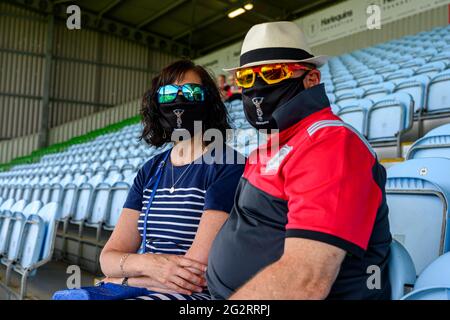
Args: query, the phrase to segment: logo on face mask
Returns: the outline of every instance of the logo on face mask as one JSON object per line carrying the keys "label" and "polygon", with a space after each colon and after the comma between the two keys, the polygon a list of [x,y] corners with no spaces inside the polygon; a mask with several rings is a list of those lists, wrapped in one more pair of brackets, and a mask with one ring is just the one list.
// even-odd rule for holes
{"label": "logo on face mask", "polygon": [[181,129],[182,123],[182,121],[181,117],[184,112],[184,110],[182,109],[176,109],[174,110],[173,111],[173,112],[177,118],[176,122],[177,124],[177,128],[180,129]]}
{"label": "logo on face mask", "polygon": [[256,108],[257,118],[258,116],[258,121],[262,122],[264,121],[263,116],[264,114],[262,110],[261,105],[264,99],[264,97],[254,97],[252,100],[252,101]]}

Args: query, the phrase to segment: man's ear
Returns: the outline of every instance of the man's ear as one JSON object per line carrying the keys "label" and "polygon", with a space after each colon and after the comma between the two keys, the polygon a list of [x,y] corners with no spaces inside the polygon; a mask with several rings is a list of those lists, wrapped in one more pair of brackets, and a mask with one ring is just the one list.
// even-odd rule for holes
{"label": "man's ear", "polygon": [[308,73],[304,80],[304,85],[306,89],[308,89],[319,84],[320,84],[321,78],[321,74],[319,70],[317,69],[313,69]]}

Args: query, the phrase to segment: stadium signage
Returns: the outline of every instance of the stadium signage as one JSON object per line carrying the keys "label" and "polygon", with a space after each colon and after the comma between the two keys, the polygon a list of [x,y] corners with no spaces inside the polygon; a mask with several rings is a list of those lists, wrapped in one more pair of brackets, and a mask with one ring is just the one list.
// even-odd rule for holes
{"label": "stadium signage", "polygon": [[334,23],[353,16],[353,10],[349,10],[340,14],[325,18],[321,20],[321,25],[329,25],[330,23]]}
{"label": "stadium signage", "polygon": [[369,22],[371,18],[370,13],[374,10],[367,10],[370,6],[378,6],[381,18],[381,25],[397,20],[442,6],[450,4],[450,0],[431,0],[427,1],[419,0],[368,0],[364,1],[358,0],[348,0],[343,2],[301,18],[295,21],[305,32],[308,42],[312,47],[356,33],[368,30]]}

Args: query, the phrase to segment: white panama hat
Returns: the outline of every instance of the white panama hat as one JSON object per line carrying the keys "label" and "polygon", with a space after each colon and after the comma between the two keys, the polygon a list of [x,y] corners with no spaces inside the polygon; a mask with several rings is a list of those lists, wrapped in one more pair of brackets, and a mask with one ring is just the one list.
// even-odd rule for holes
{"label": "white panama hat", "polygon": [[246,34],[241,50],[240,59],[240,66],[222,70],[227,71],[233,71],[237,69],[265,64],[282,63],[308,63],[313,64],[319,67],[325,64],[329,58],[328,56],[313,56],[302,31],[295,23],[287,21],[281,21],[279,22],[272,22],[254,25]]}

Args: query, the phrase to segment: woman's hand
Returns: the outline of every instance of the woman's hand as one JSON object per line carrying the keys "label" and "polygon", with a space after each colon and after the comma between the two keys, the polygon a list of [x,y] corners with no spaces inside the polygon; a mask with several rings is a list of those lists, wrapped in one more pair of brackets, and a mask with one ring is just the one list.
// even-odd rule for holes
{"label": "woman's hand", "polygon": [[142,257],[143,275],[162,284],[162,287],[177,292],[187,294],[191,294],[194,292],[202,292],[204,287],[206,286],[206,281],[204,277],[206,269],[206,265],[185,257],[177,255],[159,254],[144,254]]}

